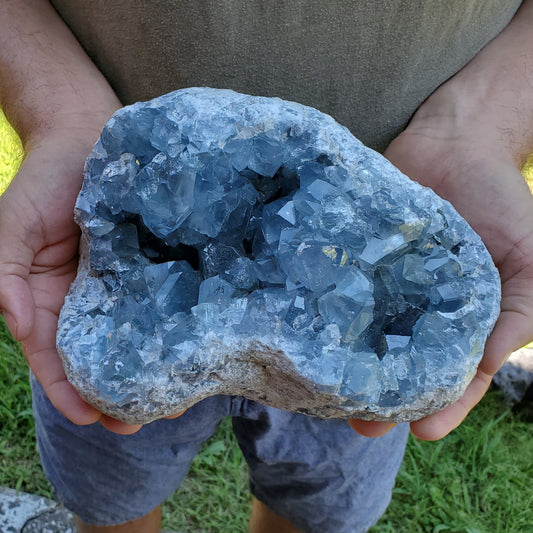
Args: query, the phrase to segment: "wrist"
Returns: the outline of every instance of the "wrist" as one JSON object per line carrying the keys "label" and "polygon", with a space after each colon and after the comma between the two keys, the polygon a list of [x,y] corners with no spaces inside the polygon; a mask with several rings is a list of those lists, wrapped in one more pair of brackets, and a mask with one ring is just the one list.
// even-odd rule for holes
{"label": "wrist", "polygon": [[57,14],[48,0],[34,0],[30,2],[21,2],[17,0],[6,0],[0,4],[0,102],[7,117],[21,138],[26,151],[37,145],[48,136],[65,129],[79,137],[95,138],[106,120],[121,104],[106,80],[93,63]]}
{"label": "wrist", "polygon": [[89,151],[97,140],[105,124],[114,112],[122,106],[117,99],[112,99],[105,104],[100,101],[95,107],[85,106],[64,106],[56,113],[39,115],[33,124],[19,132],[25,152],[28,153],[49,142],[59,142],[68,147],[87,147]]}
{"label": "wrist", "polygon": [[412,132],[432,128],[439,132],[439,139],[445,138],[467,143],[488,157],[509,160],[518,168],[522,168],[533,148],[533,57],[531,53],[533,42],[531,27],[533,23],[533,0],[525,0],[510,24],[469,63],[453,77],[437,89],[418,110],[410,125]]}
{"label": "wrist", "polygon": [[505,113],[500,109],[492,107],[483,87],[473,88],[471,84],[459,79],[453,79],[441,87],[419,108],[406,129],[406,133],[431,140],[433,145],[426,143],[428,149],[453,154],[453,158],[470,161],[481,159],[495,159],[512,164],[521,169],[532,147],[529,135],[519,127],[513,116],[514,110],[507,109]]}
{"label": "wrist", "polygon": [[51,136],[64,136],[67,142],[72,135],[73,140],[90,140],[94,143],[105,123],[121,105],[115,94],[99,72],[93,73],[90,66],[88,70],[80,68],[77,83],[57,80],[55,84],[37,88],[29,86],[15,98],[5,101],[4,112],[19,135],[25,151],[28,152]]}

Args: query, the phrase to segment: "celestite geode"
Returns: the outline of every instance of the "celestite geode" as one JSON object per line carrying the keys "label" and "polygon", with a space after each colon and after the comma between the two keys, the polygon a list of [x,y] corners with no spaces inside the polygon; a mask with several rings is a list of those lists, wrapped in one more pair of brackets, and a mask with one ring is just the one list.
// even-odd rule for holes
{"label": "celestite geode", "polygon": [[76,219],[82,229],[81,264],[60,316],[57,344],[69,379],[86,400],[111,416],[129,423],[144,423],[185,409],[204,398],[218,393],[240,395],[277,407],[318,416],[404,421],[420,418],[457,400],[474,374],[486,340],[499,313],[500,277],[480,239],[447,201],[408,179],[380,155],[367,148],[330,117],[314,109],[275,98],[254,97],[225,90],[194,87],[120,109],[106,125],[86,164],[84,182],[76,207]]}

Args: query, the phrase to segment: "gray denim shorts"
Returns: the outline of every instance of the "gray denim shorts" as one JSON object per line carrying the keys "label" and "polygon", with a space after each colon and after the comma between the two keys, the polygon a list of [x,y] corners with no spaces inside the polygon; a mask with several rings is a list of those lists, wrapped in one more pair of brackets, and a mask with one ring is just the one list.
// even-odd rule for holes
{"label": "gray denim shorts", "polygon": [[144,426],[137,434],[123,437],[108,431],[99,424],[76,426],[63,417],[50,403],[38,381],[32,376],[32,383],[37,439],[44,469],[62,503],[86,522],[98,525],[115,525],[137,518],[149,512],[179,487],[202,443],[211,436],[223,417],[232,416],[234,432],[250,468],[250,488],[255,497],[306,533],[351,533],[364,532],[378,520],[390,501],[392,487],[403,456],[408,433],[408,424],[400,425],[378,440],[359,436],[342,420],[324,420],[274,409],[240,397],[218,396],[209,398],[194,406],[178,419],[157,421]]}

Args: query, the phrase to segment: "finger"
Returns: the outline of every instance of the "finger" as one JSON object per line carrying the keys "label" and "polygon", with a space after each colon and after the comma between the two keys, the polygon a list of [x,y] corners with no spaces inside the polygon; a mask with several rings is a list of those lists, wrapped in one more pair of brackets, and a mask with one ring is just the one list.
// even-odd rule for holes
{"label": "finger", "polygon": [[99,421],[106,429],[112,432],[123,435],[130,435],[135,433],[142,428],[142,424],[127,424],[111,417],[107,415],[103,414]]}
{"label": "finger", "polygon": [[54,407],[73,423],[77,425],[89,425],[98,421],[101,416],[100,412],[81,398],[78,393],[66,378],[64,378],[52,383],[43,386],[50,401]]}
{"label": "finger", "polygon": [[175,414],[170,416],[164,417],[166,419],[175,419],[183,415],[186,411],[186,409]]}
{"label": "finger", "polygon": [[56,409],[72,422],[78,425],[87,425],[100,421],[105,428],[116,433],[127,435],[134,433],[140,429],[142,425],[128,425],[103,414],[83,400],[67,379],[60,359],[54,347],[28,354],[28,360],[36,377],[41,383],[49,399]]}
{"label": "finger", "polygon": [[12,274],[4,275],[0,274],[0,308],[10,332],[15,339],[20,342],[27,338],[31,333],[34,323],[34,310],[35,306],[30,288],[26,280],[16,275]]}
{"label": "finger", "polygon": [[368,421],[352,419],[349,420],[349,424],[354,431],[363,436],[371,438],[376,438],[380,437],[384,435],[394,427],[398,424],[394,423],[383,422],[373,421]]}
{"label": "finger", "polygon": [[467,388],[463,396],[456,402],[442,410],[434,414],[415,422],[411,423],[410,427],[413,434],[420,439],[432,441],[441,439],[461,424],[473,407],[479,402],[486,392],[490,384],[492,376],[478,369],[477,374]]}
{"label": "finger", "polygon": [[36,311],[35,324],[31,334],[22,344],[29,364],[36,377],[43,387],[48,397],[55,408],[71,421],[79,425],[84,425],[93,423],[101,417],[101,413],[82,399],[67,379],[62,363],[55,346],[55,332],[57,325],[57,317],[53,312],[39,307]]}
{"label": "finger", "polygon": [[498,320],[492,333],[486,342],[484,356],[478,367],[486,374],[493,375],[498,371],[512,352],[517,350],[530,342],[533,337],[533,319],[521,312],[511,311],[503,311]]}
{"label": "finger", "polygon": [[[0,308],[12,335],[19,341],[25,339],[30,333],[33,326],[34,314],[34,303],[28,281],[30,267],[35,253],[31,248],[29,235],[33,229],[34,216],[29,214],[33,211],[22,206],[20,199],[21,195],[11,194],[10,188],[0,197],[0,238],[2,242],[0,249]],[[26,220],[31,218],[31,224]]]}
{"label": "finger", "polygon": [[137,432],[143,425],[129,425],[103,414],[83,400],[68,381],[60,358],[56,348],[56,334],[58,319],[57,312],[62,304],[62,297],[58,301],[58,296],[66,292],[72,275],[36,278],[32,284],[37,305],[35,317],[35,323],[31,336],[22,344],[31,368],[43,387],[54,407],[70,420],[79,425],[91,424],[98,421],[107,429],[116,433],[126,435]]}
{"label": "finger", "polygon": [[55,348],[50,349],[45,349],[29,355],[28,360],[33,372],[43,387],[52,405],[67,418],[74,423],[78,425],[87,425],[96,422],[101,416],[100,412],[82,399],[74,388],[67,379]]}

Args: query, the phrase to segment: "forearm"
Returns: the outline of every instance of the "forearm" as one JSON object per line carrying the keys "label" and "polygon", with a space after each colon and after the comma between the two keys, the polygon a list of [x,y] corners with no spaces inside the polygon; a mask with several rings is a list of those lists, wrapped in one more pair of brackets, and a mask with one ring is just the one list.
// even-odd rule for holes
{"label": "forearm", "polygon": [[500,148],[502,157],[511,157],[520,168],[533,148],[533,0],[526,0],[508,26],[467,65],[433,94],[419,110],[412,121],[413,128],[421,125],[428,130],[439,124],[439,130],[458,132],[470,143],[475,142],[483,143],[492,150],[496,147]]}
{"label": "forearm", "polygon": [[0,104],[27,147],[37,143],[51,131],[67,127],[72,130],[78,120],[85,130],[93,125],[96,133],[113,111],[120,107],[120,103],[105,80],[47,0],[1,0],[0,5]]}

